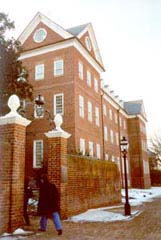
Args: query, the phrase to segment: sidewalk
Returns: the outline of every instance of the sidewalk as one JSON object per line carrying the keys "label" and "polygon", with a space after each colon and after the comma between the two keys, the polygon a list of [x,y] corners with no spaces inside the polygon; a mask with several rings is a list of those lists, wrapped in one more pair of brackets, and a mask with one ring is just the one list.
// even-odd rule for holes
{"label": "sidewalk", "polygon": [[48,226],[48,230],[44,233],[40,233],[36,232],[38,228],[39,222],[39,218],[35,217],[31,218],[32,226],[28,230],[35,231],[35,234],[30,236],[26,236],[14,238],[9,239],[15,239],[38,240],[58,240],[56,239],[66,240],[117,240],[161,240],[161,198],[157,198],[152,202],[145,203],[143,206],[142,212],[132,220],[111,222],[105,223],[74,223],[66,221],[63,221],[63,235],[58,237],[52,223],[49,219]]}

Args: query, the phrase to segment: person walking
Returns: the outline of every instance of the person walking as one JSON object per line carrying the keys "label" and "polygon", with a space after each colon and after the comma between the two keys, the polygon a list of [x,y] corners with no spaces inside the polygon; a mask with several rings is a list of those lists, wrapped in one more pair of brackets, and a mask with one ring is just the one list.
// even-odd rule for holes
{"label": "person walking", "polygon": [[55,185],[55,184],[50,183],[48,179],[47,174],[43,174],[40,178],[40,183],[38,207],[38,214],[40,217],[40,227],[39,231],[46,231],[48,218],[52,218],[53,222],[58,233],[58,235],[61,235],[62,233],[62,226],[59,213],[59,196],[58,191]]}

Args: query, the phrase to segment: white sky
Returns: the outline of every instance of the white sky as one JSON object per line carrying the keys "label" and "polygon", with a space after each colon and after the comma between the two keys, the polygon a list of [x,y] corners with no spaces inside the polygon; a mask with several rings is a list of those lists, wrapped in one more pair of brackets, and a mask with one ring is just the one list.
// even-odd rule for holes
{"label": "white sky", "polygon": [[143,99],[148,120],[147,129],[149,135],[161,129],[161,116],[159,103],[161,103],[161,52],[161,0],[61,0],[57,1],[49,0],[29,0],[26,2],[18,0],[6,0],[0,2],[0,11],[8,13],[10,18],[15,21],[16,30],[13,33],[14,37],[18,37],[37,12],[40,11],[62,27],[67,28],[86,23],[91,22],[93,26],[98,44],[103,60],[106,71],[102,77],[107,82],[120,98],[126,101],[129,100]]}

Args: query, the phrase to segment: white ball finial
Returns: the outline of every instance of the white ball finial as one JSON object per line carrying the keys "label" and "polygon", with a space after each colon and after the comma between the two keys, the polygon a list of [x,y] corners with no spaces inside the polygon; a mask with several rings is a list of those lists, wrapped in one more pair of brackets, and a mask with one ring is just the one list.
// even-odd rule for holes
{"label": "white ball finial", "polygon": [[61,126],[63,122],[62,116],[60,114],[56,114],[55,119],[54,117],[54,122],[57,130],[60,130],[61,128]]}
{"label": "white ball finial", "polygon": [[17,95],[13,94],[14,95],[11,95],[8,101],[8,107],[10,108],[11,112],[17,112],[17,110],[20,106],[20,101]]}

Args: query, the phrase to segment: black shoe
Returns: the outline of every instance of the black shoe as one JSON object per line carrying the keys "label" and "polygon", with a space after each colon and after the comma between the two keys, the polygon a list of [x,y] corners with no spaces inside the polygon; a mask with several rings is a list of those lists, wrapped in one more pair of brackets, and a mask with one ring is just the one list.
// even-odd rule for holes
{"label": "black shoe", "polygon": [[58,230],[57,229],[58,235],[62,235],[62,229]]}
{"label": "black shoe", "polygon": [[43,229],[38,229],[38,231],[43,232],[47,231]]}

